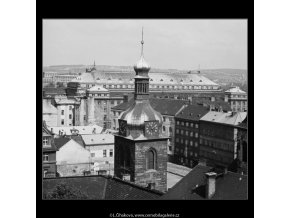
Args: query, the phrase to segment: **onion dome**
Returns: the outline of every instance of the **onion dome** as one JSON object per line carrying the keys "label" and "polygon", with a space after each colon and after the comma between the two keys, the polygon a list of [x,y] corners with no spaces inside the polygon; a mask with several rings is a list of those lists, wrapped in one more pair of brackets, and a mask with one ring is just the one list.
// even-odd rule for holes
{"label": "onion dome", "polygon": [[151,68],[149,64],[145,61],[143,54],[142,54],[138,62],[134,65],[134,69],[136,73],[141,72],[139,71],[145,72],[149,72]]}
{"label": "onion dome", "polygon": [[131,106],[130,108],[129,108],[121,114],[120,119],[123,120],[127,121],[128,126],[129,125],[136,126],[143,126],[145,123],[145,121],[151,121],[156,120],[160,122],[158,123],[162,123],[162,116],[159,112],[155,111],[149,103],[145,101],[135,101]]}

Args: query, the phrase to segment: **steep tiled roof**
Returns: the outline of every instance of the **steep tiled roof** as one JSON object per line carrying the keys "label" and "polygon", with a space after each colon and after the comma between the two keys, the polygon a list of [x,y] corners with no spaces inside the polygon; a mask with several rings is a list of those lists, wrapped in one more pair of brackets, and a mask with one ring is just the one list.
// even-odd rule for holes
{"label": "steep tiled roof", "polygon": [[45,95],[66,95],[66,90],[65,92],[66,88],[64,87],[60,87],[56,88],[50,87],[44,87],[43,90],[45,93]]}
{"label": "steep tiled roof", "polygon": [[150,103],[153,108],[157,111],[161,113],[162,115],[166,115],[175,116],[177,112],[179,112],[184,105],[188,103],[187,102],[183,100],[167,99],[160,99],[152,98],[151,100],[150,98]]}
{"label": "steep tiled roof", "polygon": [[94,145],[99,144],[97,145],[106,144],[114,144],[114,135],[110,134],[96,134],[92,135],[83,135],[81,136],[86,146],[87,145]]}
{"label": "steep tiled roof", "polygon": [[74,187],[78,189],[82,192],[88,195],[90,199],[109,200],[152,200],[157,199],[163,194],[157,191],[146,189],[148,188],[141,187],[137,185],[130,182],[124,181],[117,178],[113,178],[105,176],[80,176],[78,177],[68,177],[48,178],[44,178],[43,183],[44,193],[48,193],[52,191],[57,185],[63,182]]}
{"label": "steep tiled roof", "polygon": [[110,109],[114,110],[119,110],[124,111],[128,109],[134,102],[134,99],[130,99],[128,102],[124,102],[115,106]]}
{"label": "steep tiled roof", "polygon": [[229,93],[242,94],[246,94],[246,92],[245,92],[238,87],[236,86],[234,87],[232,87],[226,91],[224,92]]}
{"label": "steep tiled roof", "polygon": [[[187,104],[187,102],[183,100],[167,99],[150,98],[149,100],[151,105],[155,110],[159,112],[163,115],[167,115],[174,116],[183,106],[183,105]],[[111,109],[115,110],[119,110],[124,111],[130,107],[134,102],[134,99],[131,99],[127,102],[125,102],[116,106]]]}
{"label": "steep tiled roof", "polygon": [[201,119],[205,114],[209,112],[209,109],[201,105],[195,104],[191,104],[193,105],[189,105],[180,112],[178,114],[176,117],[177,118],[185,119],[190,120],[197,121]]}
{"label": "steep tiled roof", "polygon": [[55,144],[58,149],[62,147],[64,145],[69,141],[72,139],[65,137],[61,137],[59,138],[55,138],[54,141]]}
{"label": "steep tiled roof", "polygon": [[[205,173],[212,171],[212,168],[205,166],[197,165],[194,169],[183,178],[165,194],[159,199],[162,200],[178,199],[182,200],[205,200],[205,190],[206,180]],[[221,174],[217,176],[216,181],[216,189],[215,193],[211,199],[214,200],[247,200],[247,176],[231,172],[226,173],[228,174]]]}
{"label": "steep tiled roof", "polygon": [[210,111],[204,116],[199,120],[214,122],[228,124],[233,125],[237,125],[241,123],[246,117],[247,116],[247,112],[226,113],[223,112]]}
{"label": "steep tiled roof", "polygon": [[42,127],[43,132],[43,136],[50,136],[52,138],[51,142],[51,146],[49,147],[43,147],[43,152],[57,151],[58,149],[55,144],[53,137],[52,137],[53,135],[48,129],[44,121],[43,124],[43,129]]}

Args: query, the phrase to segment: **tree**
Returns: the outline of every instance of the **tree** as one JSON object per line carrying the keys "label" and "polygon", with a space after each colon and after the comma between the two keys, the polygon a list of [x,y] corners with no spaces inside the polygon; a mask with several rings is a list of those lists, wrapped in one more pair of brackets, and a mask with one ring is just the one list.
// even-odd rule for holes
{"label": "tree", "polygon": [[49,194],[48,192],[44,192],[43,197],[44,199],[53,200],[85,200],[89,199],[88,195],[84,193],[80,190],[76,188],[65,183],[59,183]]}

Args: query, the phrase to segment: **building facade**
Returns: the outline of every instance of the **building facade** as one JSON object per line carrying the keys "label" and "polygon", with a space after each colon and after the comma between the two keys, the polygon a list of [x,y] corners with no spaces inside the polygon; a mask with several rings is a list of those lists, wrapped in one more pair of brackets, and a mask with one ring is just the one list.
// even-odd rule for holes
{"label": "building facade", "polygon": [[85,148],[89,151],[91,155],[91,159],[90,162],[93,163],[93,171],[97,173],[101,170],[102,171],[106,171],[106,174],[110,174],[113,175],[114,173],[114,136],[111,134],[98,134],[94,135],[82,135],[82,138],[84,142],[85,146]]}
{"label": "building facade", "polygon": [[43,158],[43,162],[42,166],[43,170],[43,177],[55,177],[57,172],[56,161],[56,155],[57,149],[54,143],[53,135],[48,129],[44,121],[42,129],[42,144]]}
{"label": "building facade", "polygon": [[90,156],[90,152],[74,140],[73,139],[69,139],[57,138],[59,139],[55,139],[55,141],[58,147],[58,151],[56,153],[56,158],[57,170],[58,174],[62,177],[80,175],[78,176],[84,175],[84,173],[89,171],[90,172],[91,167]]}
{"label": "building facade", "polygon": [[200,157],[200,161],[207,164],[207,165],[212,166],[219,168],[230,168],[235,162],[233,161],[240,161],[242,157],[240,154],[241,150],[238,146],[238,130],[237,126],[246,118],[246,112],[234,112],[230,113],[216,112],[211,111],[204,116],[200,120],[200,149],[199,153]]}
{"label": "building facade", "polygon": [[233,88],[232,86],[229,90],[225,91],[225,98],[229,103],[231,105],[232,111],[237,112],[246,112],[247,110],[248,105],[247,104],[247,93],[240,89],[239,87],[235,86]]}
{"label": "building facade", "polygon": [[175,137],[174,158],[174,162],[178,164],[193,168],[198,163],[199,157],[199,121],[201,117],[208,113],[209,108],[202,106],[204,105],[200,105],[194,104],[196,105],[189,105],[178,113],[175,117]]}

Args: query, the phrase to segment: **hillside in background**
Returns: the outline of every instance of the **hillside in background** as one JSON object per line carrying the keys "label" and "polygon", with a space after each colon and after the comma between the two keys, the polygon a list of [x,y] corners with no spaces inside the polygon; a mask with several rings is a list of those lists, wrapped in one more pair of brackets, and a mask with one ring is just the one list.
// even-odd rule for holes
{"label": "hillside in background", "polygon": [[[202,75],[217,83],[226,88],[230,86],[231,84],[240,86],[243,90],[247,91],[247,70],[237,69],[200,69]],[[57,65],[55,66],[47,66],[43,67],[43,71],[46,72],[52,71],[53,72],[57,72],[61,74],[76,74],[80,73],[85,72],[86,68],[93,67],[86,65]],[[120,72],[132,72],[134,71],[132,66],[116,66],[100,65],[96,65],[97,71]],[[196,73],[196,71],[172,69],[162,69],[152,68],[150,72],[153,73]]]}

